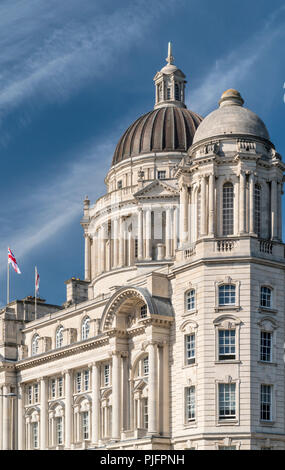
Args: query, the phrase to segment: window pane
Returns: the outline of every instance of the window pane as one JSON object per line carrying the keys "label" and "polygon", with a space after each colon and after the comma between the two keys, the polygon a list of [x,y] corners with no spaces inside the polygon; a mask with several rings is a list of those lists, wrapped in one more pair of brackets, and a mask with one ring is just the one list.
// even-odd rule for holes
{"label": "window pane", "polygon": [[235,353],[235,330],[219,330],[219,360],[227,360],[234,359],[236,358]]}
{"label": "window pane", "polygon": [[264,286],[260,288],[262,289],[261,290],[260,305],[263,307],[267,308],[271,308],[271,304],[272,290],[269,288]]}
{"label": "window pane", "polygon": [[236,384],[219,384],[219,419],[221,420],[228,419],[232,419],[236,418],[236,403],[235,398]]}
{"label": "window pane", "polygon": [[185,361],[187,365],[195,363],[195,334],[190,334],[192,335],[186,335],[185,338],[185,353],[186,359]]}
{"label": "window pane", "polygon": [[226,183],[223,187],[223,235],[229,235],[233,234],[233,215],[234,211],[233,200],[233,185],[230,183]]}
{"label": "window pane", "polygon": [[258,236],[259,238],[261,235],[261,188],[259,185],[255,185],[254,201],[255,207],[254,227],[255,232]]}
{"label": "window pane", "polygon": [[187,422],[191,421],[195,419],[195,387],[193,386],[189,387],[188,386],[185,390],[185,394],[186,416],[186,420]]}
{"label": "window pane", "polygon": [[261,420],[266,421],[271,421],[272,419],[272,386],[270,385],[261,385],[261,407],[260,414]]}
{"label": "window pane", "polygon": [[194,310],[195,308],[195,291],[196,290],[192,289],[186,293],[186,310],[189,311]]}
{"label": "window pane", "polygon": [[272,333],[270,332],[261,331],[260,353],[260,360],[263,361],[267,362],[271,362],[272,358]]}
{"label": "window pane", "polygon": [[230,305],[234,305],[236,300],[235,299],[235,286],[230,284],[226,284],[219,287],[219,305],[222,306]]}

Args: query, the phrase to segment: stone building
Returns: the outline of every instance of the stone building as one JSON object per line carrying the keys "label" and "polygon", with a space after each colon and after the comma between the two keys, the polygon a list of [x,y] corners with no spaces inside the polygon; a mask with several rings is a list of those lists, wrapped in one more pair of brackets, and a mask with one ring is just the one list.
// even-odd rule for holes
{"label": "stone building", "polygon": [[281,204],[284,166],[261,119],[243,106],[244,101],[237,91],[231,89],[222,94],[218,108],[204,119],[187,108],[184,101],[185,75],[176,67],[170,46],[166,64],[155,76],[155,108],[136,120],[125,132],[116,147],[111,167],[105,179],[107,192],[92,205],[86,197],[82,222],[85,240],[85,280],[72,278],[66,282],[67,300],[62,308],[39,300],[35,319],[33,298],[12,302],[0,311],[0,448],[5,449],[256,449],[285,449],[284,343],[285,267]]}

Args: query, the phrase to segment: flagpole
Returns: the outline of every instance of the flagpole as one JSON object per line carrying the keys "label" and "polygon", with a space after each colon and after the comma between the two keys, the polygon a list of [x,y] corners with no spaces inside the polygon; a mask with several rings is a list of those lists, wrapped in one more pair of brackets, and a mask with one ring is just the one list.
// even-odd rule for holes
{"label": "flagpole", "polygon": [[10,287],[9,283],[10,285],[9,278],[9,261],[8,259],[7,268],[7,306],[9,303]]}
{"label": "flagpole", "polygon": [[36,286],[37,282],[37,268],[35,265],[35,319],[37,319],[37,284]]}

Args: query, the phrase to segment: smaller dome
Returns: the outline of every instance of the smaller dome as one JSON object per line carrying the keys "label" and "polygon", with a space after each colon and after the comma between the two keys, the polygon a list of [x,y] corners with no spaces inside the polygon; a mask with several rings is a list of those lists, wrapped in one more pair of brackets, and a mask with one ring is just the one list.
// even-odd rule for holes
{"label": "smaller dome", "polygon": [[245,137],[246,136],[250,136],[270,141],[270,137],[264,122],[254,113],[250,110],[243,107],[244,100],[243,99],[238,91],[230,88],[223,93],[219,102],[220,107],[208,115],[201,123],[196,132],[193,140],[193,144],[208,139],[232,135]]}

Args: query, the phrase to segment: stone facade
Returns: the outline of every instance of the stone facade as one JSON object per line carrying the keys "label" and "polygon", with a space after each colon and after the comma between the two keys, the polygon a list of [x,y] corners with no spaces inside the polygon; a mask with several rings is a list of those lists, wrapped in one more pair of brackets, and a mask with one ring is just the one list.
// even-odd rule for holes
{"label": "stone facade", "polygon": [[[35,319],[33,298],[12,302],[0,312],[1,331],[0,336],[0,449],[225,449],[285,449],[284,345],[285,337],[284,309],[285,253],[282,241],[282,220],[281,201],[284,166],[270,139],[264,123],[244,106],[239,92],[230,89],[222,95],[219,108],[204,119],[196,131],[185,133],[185,117],[172,109],[184,110],[185,75],[175,66],[170,46],[166,66],[154,77],[156,90],[155,109],[164,115],[164,125],[156,127],[157,113],[152,115],[151,134],[145,137],[146,121],[139,121],[121,142],[106,178],[107,193],[92,206],[86,196],[82,224],[85,240],[85,280],[73,278],[66,282],[67,299],[63,307],[38,302]],[[158,132],[161,140],[159,150],[142,151],[144,139],[156,140]],[[188,151],[179,146],[177,133],[190,140]],[[130,145],[130,156],[126,155],[124,141]]]}

